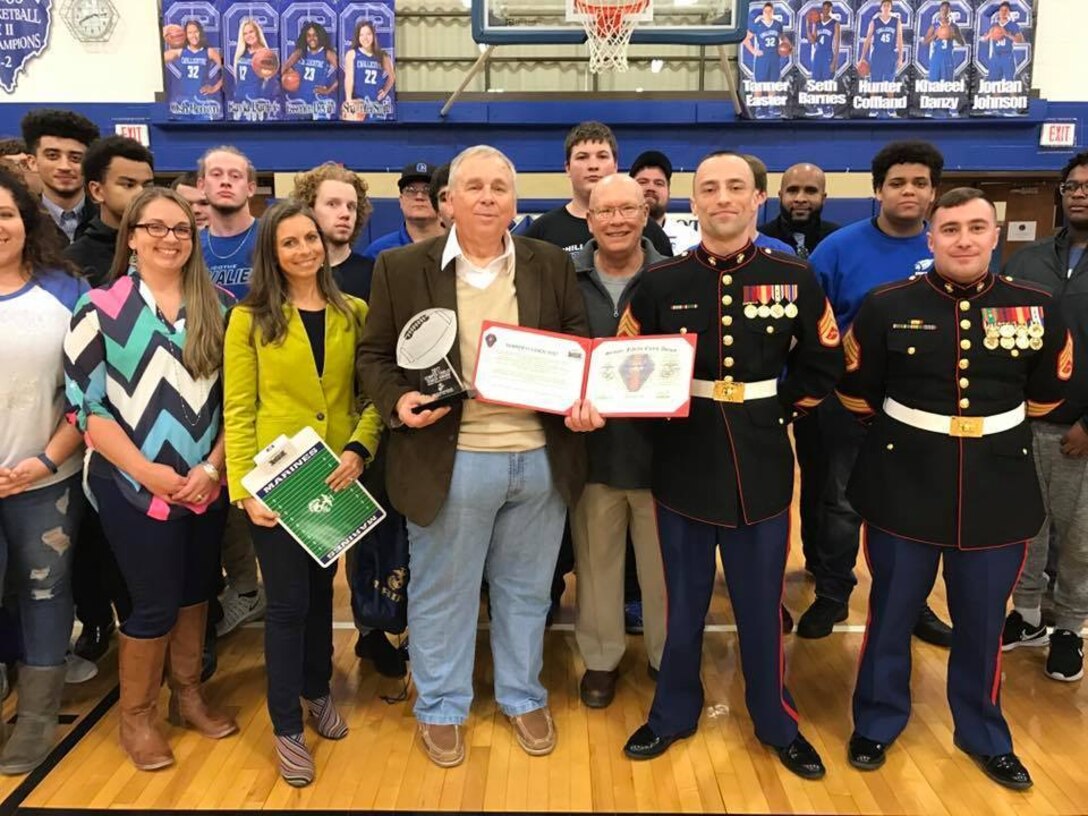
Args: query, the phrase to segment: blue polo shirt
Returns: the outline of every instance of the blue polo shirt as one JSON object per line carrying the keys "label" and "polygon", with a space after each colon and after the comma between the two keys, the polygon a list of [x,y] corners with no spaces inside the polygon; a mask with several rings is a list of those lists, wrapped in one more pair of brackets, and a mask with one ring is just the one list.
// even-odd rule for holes
{"label": "blue polo shirt", "polygon": [[402,223],[401,229],[388,233],[379,237],[370,243],[363,252],[363,256],[375,261],[379,253],[387,249],[396,248],[409,245],[413,242],[406,228],[406,224]]}
{"label": "blue polo shirt", "polygon": [[889,236],[878,228],[876,219],[872,218],[845,226],[824,238],[810,256],[809,260],[832,305],[841,331],[845,332],[851,324],[865,296],[876,286],[907,278],[913,274],[926,272],[933,264],[925,230],[915,236],[904,238]]}

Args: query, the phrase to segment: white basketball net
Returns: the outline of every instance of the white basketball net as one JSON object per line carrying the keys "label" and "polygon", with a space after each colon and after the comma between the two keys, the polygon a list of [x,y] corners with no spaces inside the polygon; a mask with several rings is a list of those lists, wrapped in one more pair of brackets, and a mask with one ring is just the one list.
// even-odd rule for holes
{"label": "white basketball net", "polygon": [[628,70],[627,52],[635,26],[644,16],[650,3],[640,0],[629,2],[611,0],[595,0],[589,1],[574,0],[574,8],[586,31],[589,50],[589,70],[593,73],[611,71],[624,72]]}

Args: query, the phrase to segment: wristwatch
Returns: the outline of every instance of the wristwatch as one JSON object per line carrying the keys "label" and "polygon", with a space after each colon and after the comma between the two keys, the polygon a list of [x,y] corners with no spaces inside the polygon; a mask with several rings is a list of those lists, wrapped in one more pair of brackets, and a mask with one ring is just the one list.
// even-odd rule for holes
{"label": "wristwatch", "polygon": [[199,465],[212,480],[216,482],[220,482],[220,472],[213,464],[207,461],[203,461]]}
{"label": "wristwatch", "polygon": [[58,474],[58,466],[43,452],[35,458],[42,463],[49,471],[52,474]]}

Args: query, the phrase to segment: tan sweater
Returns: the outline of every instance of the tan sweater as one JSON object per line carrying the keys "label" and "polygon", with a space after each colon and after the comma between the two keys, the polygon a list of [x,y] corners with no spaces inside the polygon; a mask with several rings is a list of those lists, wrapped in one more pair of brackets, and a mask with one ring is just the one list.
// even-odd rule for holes
{"label": "tan sweater", "polygon": [[[521,452],[541,448],[546,444],[543,429],[535,411],[483,403],[473,399],[465,401],[457,446],[459,450],[482,452]],[[478,289],[458,278],[457,287],[458,331],[463,381],[471,385],[476,363],[479,337],[484,319],[511,324],[518,324],[518,306],[513,272],[498,275],[486,289]]]}

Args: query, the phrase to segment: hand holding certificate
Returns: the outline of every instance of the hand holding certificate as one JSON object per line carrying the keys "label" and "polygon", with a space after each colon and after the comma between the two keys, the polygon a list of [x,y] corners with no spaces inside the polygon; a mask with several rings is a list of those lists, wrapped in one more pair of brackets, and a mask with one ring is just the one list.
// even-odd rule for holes
{"label": "hand holding certificate", "polygon": [[603,417],[686,417],[690,406],[690,386],[694,364],[695,338],[692,334],[627,338],[585,338],[489,322],[483,323],[473,386],[479,400],[567,415],[578,400],[589,400]]}

